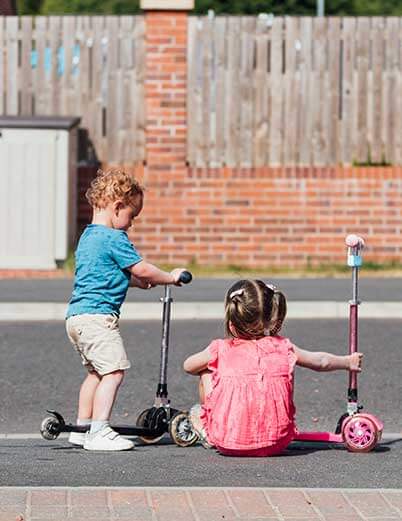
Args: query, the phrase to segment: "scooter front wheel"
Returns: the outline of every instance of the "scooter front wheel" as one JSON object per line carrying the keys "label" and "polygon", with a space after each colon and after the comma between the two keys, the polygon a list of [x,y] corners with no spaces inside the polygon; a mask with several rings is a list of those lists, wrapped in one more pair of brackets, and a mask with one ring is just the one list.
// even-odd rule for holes
{"label": "scooter front wheel", "polygon": [[185,447],[191,446],[195,444],[198,440],[198,435],[193,429],[187,413],[183,412],[177,412],[173,417],[170,423],[169,428],[169,432],[172,439],[178,446]]}
{"label": "scooter front wheel", "polygon": [[[136,426],[144,428],[150,428],[150,415],[152,415],[153,409],[146,409],[140,413],[137,419]],[[153,436],[138,436],[142,441],[147,444],[154,444],[161,440],[164,434],[162,433],[161,435]]]}
{"label": "scooter front wheel", "polygon": [[41,424],[40,431],[43,438],[49,441],[56,439],[59,435],[61,431],[62,425],[58,418],[53,415],[44,418]]}
{"label": "scooter front wheel", "polygon": [[345,420],[342,430],[343,440],[348,450],[352,452],[368,452],[374,449],[380,437],[377,427],[373,421],[368,417],[362,414],[356,414]]}

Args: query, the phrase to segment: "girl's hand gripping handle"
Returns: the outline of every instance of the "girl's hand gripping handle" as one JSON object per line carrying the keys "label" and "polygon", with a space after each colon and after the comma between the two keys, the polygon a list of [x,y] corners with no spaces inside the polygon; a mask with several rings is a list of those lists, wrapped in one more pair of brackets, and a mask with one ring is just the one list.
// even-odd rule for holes
{"label": "girl's hand gripping handle", "polygon": [[347,258],[347,262],[348,266],[353,267],[361,267],[362,263],[361,251],[363,250],[365,244],[364,239],[359,236],[354,234],[351,234],[346,237],[345,242],[348,249]]}

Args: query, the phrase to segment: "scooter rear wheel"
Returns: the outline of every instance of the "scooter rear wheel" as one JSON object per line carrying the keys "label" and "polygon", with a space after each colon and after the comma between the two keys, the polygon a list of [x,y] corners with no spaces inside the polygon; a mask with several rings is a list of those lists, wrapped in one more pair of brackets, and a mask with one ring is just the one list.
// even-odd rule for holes
{"label": "scooter rear wheel", "polygon": [[40,432],[43,438],[49,441],[56,439],[60,435],[62,425],[56,416],[52,415],[45,418],[41,423]]}
{"label": "scooter rear wheel", "polygon": [[169,428],[169,432],[172,439],[178,446],[185,447],[191,446],[195,444],[198,440],[198,435],[193,429],[187,413],[183,412],[177,412],[173,417],[170,423]]}
{"label": "scooter rear wheel", "polygon": [[[151,409],[147,409],[143,411],[142,411],[138,417],[136,422],[136,426],[146,428],[150,427],[149,422],[149,414],[150,416],[152,410]],[[162,435],[152,436],[139,436],[139,440],[140,438],[144,443],[149,444],[154,444],[161,440],[164,434],[160,434]]]}
{"label": "scooter rear wheel", "polygon": [[348,450],[352,452],[368,452],[374,449],[380,437],[377,427],[373,421],[368,417],[362,414],[355,414],[345,421],[342,431],[344,442]]}

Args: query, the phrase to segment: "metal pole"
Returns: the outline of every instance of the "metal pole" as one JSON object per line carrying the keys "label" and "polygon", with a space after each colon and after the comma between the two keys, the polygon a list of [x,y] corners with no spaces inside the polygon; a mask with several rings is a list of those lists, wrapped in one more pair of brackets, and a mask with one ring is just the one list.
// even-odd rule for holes
{"label": "metal pole", "polygon": [[323,17],[325,14],[325,0],[317,0],[317,16],[319,17]]}
{"label": "metal pole", "polygon": [[161,351],[160,374],[160,378],[157,391],[157,396],[163,398],[167,397],[167,374],[168,354],[169,342],[170,322],[170,318],[171,304],[172,300],[169,285],[165,285],[165,295],[163,299],[163,311],[162,330]]}

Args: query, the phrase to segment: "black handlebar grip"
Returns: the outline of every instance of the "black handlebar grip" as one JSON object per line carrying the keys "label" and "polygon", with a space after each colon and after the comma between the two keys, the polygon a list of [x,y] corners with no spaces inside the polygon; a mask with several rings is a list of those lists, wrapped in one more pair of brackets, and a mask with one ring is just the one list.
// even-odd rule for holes
{"label": "black handlebar grip", "polygon": [[187,284],[191,282],[193,277],[192,278],[192,274],[188,271],[183,271],[180,275],[179,282],[184,283],[182,284]]}

